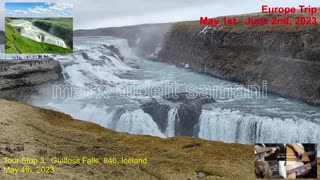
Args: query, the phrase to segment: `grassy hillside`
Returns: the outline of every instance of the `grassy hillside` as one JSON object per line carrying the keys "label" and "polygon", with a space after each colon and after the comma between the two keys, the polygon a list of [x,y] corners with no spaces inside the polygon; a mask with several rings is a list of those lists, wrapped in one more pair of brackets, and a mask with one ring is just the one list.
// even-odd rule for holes
{"label": "grassy hillside", "polygon": [[73,30],[73,18],[45,18],[43,19],[39,19],[36,21],[41,22],[46,22],[46,23],[54,25],[71,31]]}
{"label": "grassy hillside", "polygon": [[13,27],[9,25],[10,19],[6,17],[5,32],[5,52],[10,54],[27,53],[54,53],[61,54],[72,53],[72,50],[49,44],[36,42],[36,41],[26,38],[22,36],[17,32],[15,31],[14,27]]}
{"label": "grassy hillside", "polygon": [[9,27],[6,23],[5,28],[5,32],[6,30],[5,37],[5,52],[8,53],[19,53],[15,48],[13,42],[14,42],[13,29],[10,25]]}

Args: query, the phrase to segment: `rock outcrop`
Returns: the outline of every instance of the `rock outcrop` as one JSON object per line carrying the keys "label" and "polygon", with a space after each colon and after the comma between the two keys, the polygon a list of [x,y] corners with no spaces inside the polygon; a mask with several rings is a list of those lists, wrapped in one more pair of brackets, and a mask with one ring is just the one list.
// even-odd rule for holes
{"label": "rock outcrop", "polygon": [[[266,79],[268,91],[283,96],[299,99],[311,104],[320,105],[320,38],[319,25],[315,26],[257,26],[249,26],[245,25],[227,26],[220,25],[216,28],[201,25],[197,22],[183,22],[174,24],[170,32],[167,33],[158,60],[179,65],[188,64],[188,67],[198,72],[205,73],[220,78],[248,85],[261,85]],[[239,18],[245,18],[245,16]]]}
{"label": "rock outcrop", "polygon": [[114,54],[119,57],[122,61],[124,60],[124,56],[120,53],[119,49],[117,48],[113,45],[107,46],[109,45],[103,45],[106,49],[110,50],[113,54],[111,55],[115,55]]}
{"label": "rock outcrop", "polygon": [[[253,163],[252,152],[253,146],[249,145],[233,144],[226,144],[219,142],[208,141],[189,137],[177,137],[166,139],[148,136],[132,135],[125,133],[120,133],[106,129],[93,123],[76,120],[67,115],[49,110],[34,107],[21,103],[0,100],[1,111],[0,112],[0,126],[1,130],[0,143],[0,179],[30,179],[34,180],[41,179],[147,179],[197,179],[200,175],[206,179],[255,179],[252,164]],[[43,157],[47,163],[46,166],[54,166],[55,170],[53,174],[39,174],[35,173],[31,175],[20,173],[13,175],[3,173],[3,167],[8,167],[21,168],[25,165],[19,164],[4,165],[3,157],[17,158],[21,159],[22,157],[39,158]],[[89,165],[80,163],[70,164],[52,165],[51,158],[58,158],[59,161],[63,158],[83,158],[81,157],[98,158],[102,163],[104,157],[116,157],[121,163],[121,158],[147,158],[147,164],[93,164]],[[27,165],[34,169],[37,165]]]}
{"label": "rock outcrop", "polygon": [[142,105],[141,106],[141,107],[143,111],[151,116],[154,122],[155,121],[161,131],[161,132],[165,132],[168,125],[168,113],[170,109],[170,106],[166,104],[161,104],[155,99],[151,99],[153,100]]}
{"label": "rock outcrop", "polygon": [[206,95],[192,94],[183,92],[185,93],[174,93],[168,94],[163,96],[163,99],[171,103],[171,104],[164,102],[157,102],[160,100],[154,99],[149,102],[142,105],[141,107],[145,113],[149,114],[158,125],[160,130],[164,133],[168,125],[168,114],[171,108],[177,108],[177,112],[175,117],[175,136],[192,136],[197,137],[198,133],[197,126],[202,109],[202,105],[214,102],[216,101],[211,97]]}
{"label": "rock outcrop", "polygon": [[26,61],[16,60],[4,61],[0,61],[0,98],[11,100],[15,100],[26,101],[29,97],[38,93],[37,87],[44,84],[53,83],[62,79],[61,70],[59,62],[49,59],[51,60],[46,60],[32,60]]}

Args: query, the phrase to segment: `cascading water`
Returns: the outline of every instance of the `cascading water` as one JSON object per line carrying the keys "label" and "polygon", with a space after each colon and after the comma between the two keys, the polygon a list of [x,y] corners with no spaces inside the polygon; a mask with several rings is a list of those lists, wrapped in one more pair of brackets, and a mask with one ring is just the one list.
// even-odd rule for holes
{"label": "cascading water", "polygon": [[168,113],[168,125],[166,129],[165,134],[168,137],[173,137],[175,134],[175,124],[178,118],[177,109],[178,108],[172,108]]}
{"label": "cascading water", "polygon": [[125,113],[115,122],[114,130],[122,132],[130,132],[136,134],[143,134],[157,136],[161,137],[165,137],[161,132],[158,127],[156,123],[153,121],[151,116],[145,113],[144,113],[141,109],[130,112]]}
{"label": "cascading water", "polygon": [[316,122],[312,122],[298,118],[275,118],[245,113],[237,110],[224,109],[218,108],[211,108],[213,109],[203,111],[200,117],[200,126],[199,137],[206,139],[223,141],[228,142],[251,143],[259,142],[270,143],[299,142],[312,143],[316,143],[319,141],[320,133],[319,118]]}
{"label": "cascading water", "polygon": [[[53,57],[61,63],[66,83],[73,86],[82,87],[75,93],[76,96],[68,97],[58,101],[42,102],[38,99],[31,104],[48,107],[71,115],[75,118],[93,122],[118,131],[139,134],[145,134],[163,137],[173,137],[176,130],[176,124],[179,120],[178,107],[171,104],[167,116],[167,121],[164,132],[151,116],[141,109],[141,105],[153,98],[146,92],[155,87],[164,87],[168,82],[175,82],[176,92],[185,92],[187,86],[192,85],[197,87],[222,86],[232,87],[237,84],[191,72],[187,70],[170,65],[138,58],[133,56],[126,40],[107,37],[89,37],[85,38],[75,38],[74,54]],[[312,106],[299,102],[270,95],[266,98],[248,98],[228,97],[227,99],[217,98],[217,102],[204,105],[198,123],[195,128],[197,130],[195,136],[206,139],[228,142],[251,143],[257,142],[284,143],[298,142],[309,143],[320,143],[320,108]],[[85,94],[91,87],[106,86],[104,93],[92,99],[92,95],[99,95],[100,91],[93,91],[90,97]],[[104,46],[114,45],[126,59],[123,60],[116,54]],[[198,89],[211,95],[207,88]],[[248,89],[241,89],[241,92],[250,93]],[[214,90],[220,93],[228,88]],[[134,69],[132,64],[139,67]]]}

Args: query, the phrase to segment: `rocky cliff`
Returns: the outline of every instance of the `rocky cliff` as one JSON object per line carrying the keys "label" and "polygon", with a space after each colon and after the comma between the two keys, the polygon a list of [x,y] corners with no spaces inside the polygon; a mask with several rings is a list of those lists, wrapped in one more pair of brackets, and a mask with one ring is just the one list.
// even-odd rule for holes
{"label": "rocky cliff", "polygon": [[32,60],[27,61],[15,60],[6,61],[0,60],[0,98],[11,100],[17,100],[26,101],[30,96],[38,93],[37,87],[45,84],[52,83],[61,79],[61,70],[59,62],[52,60]]}
{"label": "rocky cliff", "polygon": [[[264,79],[268,82],[268,91],[274,93],[288,97],[296,98],[311,104],[320,105],[320,36],[319,25],[313,26],[260,26],[256,25],[254,26],[240,25],[232,26],[220,25],[216,28],[201,25],[197,22],[182,22],[174,24],[171,30],[167,33],[158,59],[162,61],[179,65],[183,65],[187,64],[193,70],[220,78],[249,85],[260,85]],[[254,17],[263,17],[260,15],[251,15]],[[248,16],[241,16],[240,18],[244,19]]]}

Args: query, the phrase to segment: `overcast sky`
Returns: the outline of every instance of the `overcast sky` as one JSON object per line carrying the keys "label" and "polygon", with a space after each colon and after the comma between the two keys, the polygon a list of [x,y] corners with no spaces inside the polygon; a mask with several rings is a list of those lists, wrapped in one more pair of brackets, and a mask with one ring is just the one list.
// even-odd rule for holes
{"label": "overcast sky", "polygon": [[[73,12],[74,16],[74,29],[91,29],[105,27],[125,26],[130,25],[150,23],[155,23],[172,22],[188,20],[198,20],[200,16],[204,16],[213,17],[227,15],[260,12],[262,3],[271,6],[282,6],[297,7],[301,4],[306,5],[310,5],[320,7],[320,0],[56,0],[55,2],[74,2],[74,8]],[[1,21],[3,21],[4,11],[4,4],[1,0],[0,13]],[[26,1],[20,0],[8,0],[8,2],[26,2],[37,1],[35,0],[30,0]],[[38,2],[53,2],[52,0],[38,0]],[[0,27],[3,31],[4,22],[1,22]]]}

